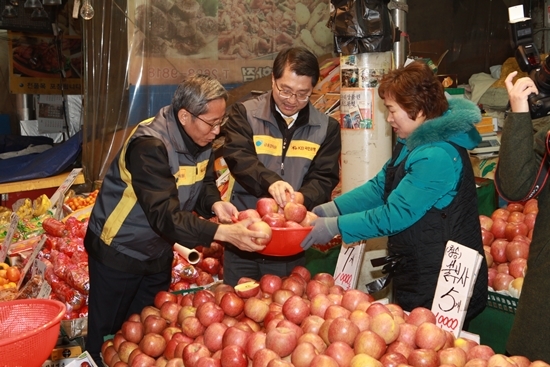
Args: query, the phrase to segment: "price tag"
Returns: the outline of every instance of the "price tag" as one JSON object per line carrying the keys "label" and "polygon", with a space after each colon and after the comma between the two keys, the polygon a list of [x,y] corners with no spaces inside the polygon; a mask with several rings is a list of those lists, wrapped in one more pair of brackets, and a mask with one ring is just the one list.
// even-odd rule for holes
{"label": "price tag", "polygon": [[481,261],[485,261],[482,255],[472,249],[452,241],[448,241],[445,250],[431,311],[436,315],[436,324],[445,330],[449,331],[455,335],[455,337],[459,337],[475,282],[481,265]]}
{"label": "price tag", "polygon": [[40,242],[37,243],[32,253],[27,260],[26,264],[25,265],[21,272],[21,275],[17,285],[17,289],[19,290],[24,280],[26,275],[30,268],[35,262],[34,260],[35,260],[39,252],[42,248],[47,238],[46,235],[42,235]]}
{"label": "price tag", "polygon": [[60,197],[64,198],[66,192],[72,185],[78,175],[82,170],[82,168],[74,168],[69,174],[65,180],[59,187],[50,199],[51,203],[50,209],[55,205],[58,203]]}
{"label": "price tag", "polygon": [[36,297],[36,298],[41,299],[49,299],[52,289],[50,285],[47,281],[43,280],[39,291]]}
{"label": "price tag", "polygon": [[19,218],[17,214],[13,211],[10,217],[10,226],[5,237],[3,242],[0,246],[0,262],[4,262],[8,254],[9,248],[10,248],[12,239],[16,229],[19,222]]}
{"label": "price tag", "polygon": [[335,284],[340,286],[346,290],[353,289],[357,286],[359,271],[361,267],[363,254],[365,249],[366,241],[362,241],[349,245],[342,245],[339,255],[334,273]]}

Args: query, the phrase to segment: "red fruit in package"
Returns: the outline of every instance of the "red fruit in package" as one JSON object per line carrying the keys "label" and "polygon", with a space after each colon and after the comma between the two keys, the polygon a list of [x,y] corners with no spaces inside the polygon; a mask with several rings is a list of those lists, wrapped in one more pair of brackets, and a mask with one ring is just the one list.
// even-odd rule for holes
{"label": "red fruit in package", "polygon": [[43,228],[46,233],[52,235],[52,236],[61,237],[65,236],[68,232],[66,227],[64,223],[60,221],[50,217],[43,220],[42,225]]}

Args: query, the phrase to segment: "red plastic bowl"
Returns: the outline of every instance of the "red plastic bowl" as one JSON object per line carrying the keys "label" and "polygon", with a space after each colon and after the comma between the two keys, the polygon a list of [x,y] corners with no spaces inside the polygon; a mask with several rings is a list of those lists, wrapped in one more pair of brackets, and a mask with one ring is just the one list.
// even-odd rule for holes
{"label": "red plastic bowl", "polygon": [[274,256],[289,256],[296,255],[304,250],[299,246],[303,240],[313,228],[313,226],[308,227],[298,228],[272,228],[272,239],[260,253],[265,255]]}

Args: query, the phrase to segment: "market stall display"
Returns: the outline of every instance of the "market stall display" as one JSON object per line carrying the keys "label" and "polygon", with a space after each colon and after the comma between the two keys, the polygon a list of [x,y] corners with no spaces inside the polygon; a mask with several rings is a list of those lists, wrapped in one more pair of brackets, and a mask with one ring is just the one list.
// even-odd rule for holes
{"label": "market stall display", "polygon": [[470,366],[549,366],[541,361],[530,361],[520,356],[507,356],[495,352],[492,348],[462,336],[455,338],[452,334],[436,326],[436,316],[428,309],[420,307],[406,313],[398,305],[375,302],[373,297],[356,289],[344,290],[334,284],[333,275],[326,273],[319,273],[313,276],[304,267],[296,267],[289,276],[283,278],[273,275],[266,275],[258,282],[243,277],[235,287],[223,284],[179,295],[163,291],[158,293],[154,305],[144,308],[140,314],[131,315],[116,334],[104,342],[102,350],[103,359],[107,366],[211,366],[232,367],[317,366],[388,367],[400,364],[418,367],[433,367],[443,365]]}

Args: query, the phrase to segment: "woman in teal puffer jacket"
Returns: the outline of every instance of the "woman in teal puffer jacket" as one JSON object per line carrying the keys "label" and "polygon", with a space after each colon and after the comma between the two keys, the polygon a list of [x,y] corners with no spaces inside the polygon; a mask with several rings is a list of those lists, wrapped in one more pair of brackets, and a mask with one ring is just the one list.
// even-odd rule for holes
{"label": "woman in teal puffer jacket", "polygon": [[[301,245],[304,249],[315,243],[325,243],[340,233],[344,242],[349,244],[361,240],[384,236],[388,236],[388,253],[396,261],[390,275],[393,281],[395,301],[407,310],[420,306],[431,307],[446,243],[451,240],[474,249],[483,255],[475,181],[467,150],[477,146],[481,138],[474,125],[482,119],[479,108],[469,101],[462,99],[446,99],[442,85],[424,63],[414,62],[403,68],[391,71],[382,79],[379,89],[379,94],[388,110],[387,119],[398,139],[391,158],[377,175],[366,183],[328,203],[315,207],[312,211],[321,217],[315,221],[313,230]],[[466,323],[483,310],[487,300],[487,265],[483,261],[466,316]]]}

